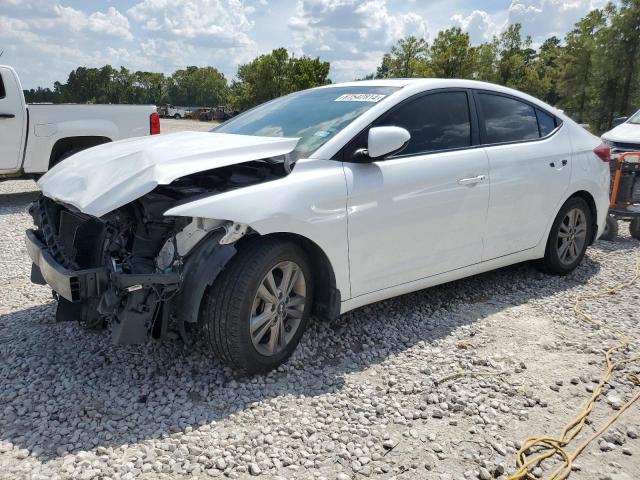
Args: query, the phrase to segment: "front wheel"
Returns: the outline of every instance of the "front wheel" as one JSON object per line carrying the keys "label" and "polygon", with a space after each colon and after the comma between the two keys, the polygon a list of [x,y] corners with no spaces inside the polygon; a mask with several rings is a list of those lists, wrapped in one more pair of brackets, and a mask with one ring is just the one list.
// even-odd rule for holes
{"label": "front wheel", "polygon": [[276,239],[263,239],[258,237],[247,241],[206,293],[201,310],[200,323],[213,353],[226,364],[239,371],[250,374],[269,371],[283,363],[295,349],[307,325],[313,301],[314,284],[309,262],[305,253],[298,245]]}
{"label": "front wheel", "polygon": [[581,261],[585,254],[589,241],[589,236],[592,229],[592,223],[591,212],[587,204],[582,198],[575,197],[568,200],[560,210],[552,226],[547,243],[543,265],[544,270],[552,274],[564,275],[573,271]]}

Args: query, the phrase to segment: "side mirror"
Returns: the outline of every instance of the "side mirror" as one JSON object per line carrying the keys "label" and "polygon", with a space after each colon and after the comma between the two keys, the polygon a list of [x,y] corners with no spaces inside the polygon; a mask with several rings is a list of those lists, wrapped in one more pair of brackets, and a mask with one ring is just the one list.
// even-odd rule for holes
{"label": "side mirror", "polygon": [[616,127],[627,121],[628,117],[617,117],[613,119],[612,126],[615,127]]}
{"label": "side mirror", "polygon": [[362,158],[367,157],[371,160],[378,160],[398,152],[405,148],[411,137],[409,132],[404,128],[392,126],[385,126],[381,127],[374,127],[369,130],[368,135],[367,150],[361,149],[355,152],[354,158]]}

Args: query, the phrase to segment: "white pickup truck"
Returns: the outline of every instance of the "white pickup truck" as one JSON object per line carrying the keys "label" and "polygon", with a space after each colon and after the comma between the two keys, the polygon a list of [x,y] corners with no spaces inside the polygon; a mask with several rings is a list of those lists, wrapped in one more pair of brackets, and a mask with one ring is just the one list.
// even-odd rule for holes
{"label": "white pickup truck", "polygon": [[154,105],[74,105],[26,104],[19,78],[14,69],[8,66],[0,65],[0,179],[39,175],[69,156],[81,150],[104,143],[121,139],[160,133],[160,121]]}

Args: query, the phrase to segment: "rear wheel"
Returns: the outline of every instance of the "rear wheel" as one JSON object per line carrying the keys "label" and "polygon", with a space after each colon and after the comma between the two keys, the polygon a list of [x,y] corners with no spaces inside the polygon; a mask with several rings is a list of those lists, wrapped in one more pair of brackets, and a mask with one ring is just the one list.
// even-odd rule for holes
{"label": "rear wheel", "polygon": [[640,218],[636,218],[630,221],[629,227],[630,233],[633,238],[640,240]]}
{"label": "rear wheel", "polygon": [[588,245],[592,222],[590,209],[587,204],[582,198],[575,197],[568,200],[560,210],[552,226],[547,243],[543,265],[544,269],[549,273],[563,275],[568,274],[576,268],[584,256]]}
{"label": "rear wheel", "polygon": [[314,283],[305,251],[295,244],[275,239],[257,239],[246,242],[205,295],[201,312],[201,322],[205,336],[214,354],[225,363],[233,368],[249,374],[269,371],[283,363],[295,349],[307,325],[313,299]]}
{"label": "rear wheel", "polygon": [[607,241],[613,241],[617,238],[618,234],[618,222],[616,218],[612,215],[608,215],[606,219],[605,228],[602,235],[601,235],[600,239]]}

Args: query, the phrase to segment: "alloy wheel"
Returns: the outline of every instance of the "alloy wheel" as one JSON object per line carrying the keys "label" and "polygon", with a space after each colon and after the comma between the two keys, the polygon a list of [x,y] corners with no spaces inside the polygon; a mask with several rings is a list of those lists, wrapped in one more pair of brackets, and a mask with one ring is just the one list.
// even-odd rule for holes
{"label": "alloy wheel", "polygon": [[300,325],[304,312],[306,300],[306,283],[303,272],[299,265],[292,261],[285,261],[279,263],[269,270],[260,283],[254,299],[251,312],[250,327],[251,340],[257,352],[265,356],[272,356],[282,352],[294,337]]}
{"label": "alloy wheel", "polygon": [[568,211],[558,228],[557,247],[558,259],[565,265],[571,265],[578,259],[583,250],[587,240],[587,221],[585,213],[579,208],[574,208]]}

